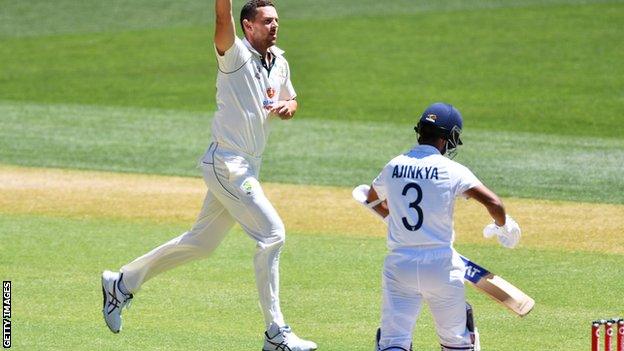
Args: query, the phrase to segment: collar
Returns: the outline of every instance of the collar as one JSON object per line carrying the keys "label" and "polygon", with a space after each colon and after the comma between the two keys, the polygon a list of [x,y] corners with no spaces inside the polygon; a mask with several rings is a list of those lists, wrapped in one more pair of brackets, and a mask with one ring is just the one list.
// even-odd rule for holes
{"label": "collar", "polygon": [[416,152],[428,154],[441,154],[439,150],[436,148],[430,145],[424,144],[419,144],[421,145],[416,145],[412,150]]}
{"label": "collar", "polygon": [[[256,55],[258,57],[262,58],[262,55],[259,53],[257,51],[245,37],[242,40],[244,44],[252,54]],[[273,46],[268,49],[274,56],[279,56],[283,55],[284,51],[276,46]]]}

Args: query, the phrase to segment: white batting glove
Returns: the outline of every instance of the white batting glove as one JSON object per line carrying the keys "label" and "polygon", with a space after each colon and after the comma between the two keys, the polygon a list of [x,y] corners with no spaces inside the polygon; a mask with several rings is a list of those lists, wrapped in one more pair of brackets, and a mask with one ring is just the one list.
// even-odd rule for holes
{"label": "white batting glove", "polygon": [[499,243],[504,247],[509,248],[513,248],[517,246],[520,240],[521,236],[521,231],[519,226],[515,220],[508,215],[506,215],[506,220],[505,225],[499,226],[494,223],[488,225],[484,228],[483,233],[484,238],[490,238],[494,236],[497,236]]}
{"label": "white batting glove", "polygon": [[384,200],[379,199],[371,203],[367,202],[368,193],[370,190],[370,185],[363,184],[354,188],[352,192],[352,196],[355,200],[361,204],[366,207],[375,214],[387,224],[388,222],[388,216],[384,218],[377,212],[373,208]]}

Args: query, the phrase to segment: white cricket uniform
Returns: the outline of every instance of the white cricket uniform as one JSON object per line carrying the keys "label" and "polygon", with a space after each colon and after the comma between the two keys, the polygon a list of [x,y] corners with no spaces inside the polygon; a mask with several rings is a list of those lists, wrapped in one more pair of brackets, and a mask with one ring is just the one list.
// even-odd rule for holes
{"label": "white cricket uniform", "polygon": [[212,141],[200,163],[208,189],[201,212],[191,230],[154,249],[121,268],[124,282],[130,292],[136,292],[144,282],[159,273],[189,261],[207,256],[215,249],[236,222],[257,242],[257,251],[254,258],[257,285],[261,306],[267,327],[273,322],[281,326],[285,324],[279,301],[279,255],[285,239],[284,225],[278,214],[265,195],[258,179],[262,153],[266,145],[269,134],[269,110],[277,101],[293,99],[296,95],[290,80],[289,66],[280,49],[273,47],[269,49],[275,60],[270,69],[263,67],[261,56],[246,39],[236,39],[232,47],[221,56],[217,53],[218,68],[217,83],[217,108],[212,125]]}
{"label": "white cricket uniform", "polygon": [[453,218],[455,198],[462,195],[465,191],[482,184],[469,169],[441,155],[435,147],[427,145],[418,145],[405,154],[396,157],[387,164],[372,184],[380,199],[386,199],[389,208],[388,231],[388,244],[389,252],[385,260],[382,277],[383,299],[380,345],[382,349],[392,346],[408,349],[411,343],[413,330],[423,300],[428,304],[435,321],[437,333],[443,346],[470,349],[471,341],[466,325],[466,305],[463,281],[465,266],[453,246],[454,237]]}

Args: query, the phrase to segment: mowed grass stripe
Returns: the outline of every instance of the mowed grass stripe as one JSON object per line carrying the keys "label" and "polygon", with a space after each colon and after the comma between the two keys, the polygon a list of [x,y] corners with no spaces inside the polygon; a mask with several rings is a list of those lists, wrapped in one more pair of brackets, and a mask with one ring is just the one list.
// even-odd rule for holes
{"label": "mowed grass stripe", "polygon": [[[409,14],[414,2],[402,0],[398,6],[379,3],[373,7],[393,10],[376,16],[360,16],[356,10],[346,18],[302,18],[282,16],[279,45],[285,49],[292,68],[292,78],[301,102],[299,117],[336,120],[411,122],[414,113],[433,101],[444,100],[454,103],[468,116],[479,116],[470,125],[487,130],[510,130],[561,135],[620,137],[624,127],[618,122],[621,100],[617,92],[623,89],[624,64],[618,58],[624,56],[624,47],[619,45],[624,18],[624,2],[606,3],[591,1],[542,6],[535,0],[530,7],[514,7],[523,2],[507,1],[491,9],[471,10],[472,2],[448,1],[459,11]],[[212,44],[212,19],[206,25],[180,29],[172,19],[171,27],[132,30],[137,23],[149,18],[150,8],[168,13],[173,19],[180,16],[179,6],[160,3],[151,4],[143,0],[133,5],[138,17],[115,16],[103,17],[126,22],[129,30],[120,32],[84,33],[26,38],[7,38],[0,49],[0,99],[47,103],[77,103],[211,112],[215,110],[214,89],[216,66]],[[58,10],[68,6],[66,2],[57,7],[59,15],[51,20],[65,25],[67,17],[80,18],[85,9],[96,11],[109,5],[74,6],[66,13]],[[49,19],[46,2],[38,2],[31,6],[25,5],[26,19],[36,11]],[[323,12],[367,6],[346,1],[333,1]],[[314,16],[307,2],[297,2]]]}
{"label": "mowed grass stripe", "polygon": [[[1,126],[0,131],[0,163],[39,167],[74,168],[121,172],[191,176],[198,177],[197,161],[209,144],[212,113],[198,113],[170,110],[123,108],[82,105],[51,105],[0,101]],[[504,132],[476,129],[471,125],[481,117],[465,113],[464,143],[456,159],[473,170],[483,182],[502,195],[516,197],[624,204],[624,177],[624,139],[552,135],[511,131]],[[405,123],[361,121],[338,121],[314,119],[299,116],[288,122],[272,120],[272,133],[264,157],[261,178],[269,182],[339,186],[347,187],[373,179],[389,159],[411,148],[417,140],[412,127],[418,113],[413,110],[414,121]]]}
{"label": "mowed grass stripe", "polygon": [[[57,0],[53,3],[43,0],[33,0],[26,2],[18,0],[2,0],[3,10],[0,14],[0,36],[11,37],[42,36],[98,32],[111,32],[159,28],[185,27],[202,25],[207,26],[212,24],[214,16],[214,7],[201,0],[179,0],[173,3],[166,0],[135,0],[130,2],[121,0],[110,0],[105,3],[95,0],[85,0],[78,2],[71,0]],[[446,12],[451,11],[477,11],[495,8],[544,7],[558,5],[580,5],[619,2],[611,0],[474,0],[469,2],[458,0],[418,1],[410,0],[397,0],[387,3],[371,0],[359,0],[356,7],[351,1],[319,0],[312,3],[306,0],[291,0],[277,4],[282,19],[302,19],[347,18],[355,16],[370,16]],[[243,0],[233,0],[235,12],[243,5]]]}
{"label": "mowed grass stripe", "polygon": [[[123,174],[0,166],[0,212],[15,214],[42,214],[62,217],[111,218],[182,224],[190,226],[197,215],[206,189],[202,179]],[[621,229],[624,225],[624,206],[510,198],[505,200],[508,212],[516,218],[524,232],[522,246],[530,248],[615,253],[624,253],[624,240],[621,236]],[[264,183],[265,191],[283,218],[289,231],[312,233],[338,233],[349,236],[385,236],[385,228],[378,219],[351,199],[351,188],[295,185]],[[456,229],[459,244],[497,245],[496,241],[485,241],[481,235],[482,227],[490,221],[488,214],[477,202],[460,200],[456,204]]]}

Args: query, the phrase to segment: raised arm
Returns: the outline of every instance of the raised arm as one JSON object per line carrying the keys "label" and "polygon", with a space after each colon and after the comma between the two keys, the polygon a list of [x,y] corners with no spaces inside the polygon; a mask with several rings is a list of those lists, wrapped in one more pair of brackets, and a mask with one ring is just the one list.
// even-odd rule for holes
{"label": "raised arm", "polygon": [[215,0],[215,7],[216,21],[214,41],[219,55],[224,55],[225,53],[234,43],[236,34],[234,20],[232,14],[232,0]]}

